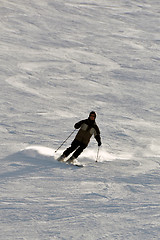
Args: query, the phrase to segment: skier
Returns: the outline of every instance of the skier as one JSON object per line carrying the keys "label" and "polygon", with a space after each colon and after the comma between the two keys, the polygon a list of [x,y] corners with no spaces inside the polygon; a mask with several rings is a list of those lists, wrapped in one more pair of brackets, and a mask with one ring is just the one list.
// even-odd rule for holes
{"label": "skier", "polygon": [[74,152],[72,156],[67,160],[67,163],[72,163],[83,151],[87,146],[89,142],[92,135],[94,134],[94,136],[97,142],[98,142],[98,146],[101,146],[101,141],[100,132],[98,127],[95,121],[96,115],[97,114],[93,111],[91,112],[90,113],[88,119],[85,119],[78,122],[74,125],[75,129],[79,129],[79,130],[75,138],[71,144],[71,146],[65,150],[61,156],[59,157],[58,161],[64,161],[65,158],[69,156],[72,152]]}

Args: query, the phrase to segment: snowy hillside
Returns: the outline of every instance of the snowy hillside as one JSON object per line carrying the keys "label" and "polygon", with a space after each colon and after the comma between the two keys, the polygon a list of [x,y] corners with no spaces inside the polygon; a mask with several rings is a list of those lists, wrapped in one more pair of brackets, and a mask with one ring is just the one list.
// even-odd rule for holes
{"label": "snowy hillside", "polygon": [[[0,85],[1,89],[0,100],[0,145],[1,149],[0,164],[0,239],[5,240],[21,239],[28,240],[121,240],[160,240],[160,123],[160,78],[160,5],[158,0],[151,1],[147,0],[117,0],[113,1],[105,0],[0,0]],[[55,151],[73,130],[74,123],[87,117],[91,110],[96,111],[97,115],[96,121],[101,131],[102,143],[97,164],[95,161],[97,153],[97,143],[93,137],[88,147],[79,158],[79,162],[85,164],[85,168],[78,168],[58,162],[56,159],[70,143],[74,138],[75,132],[55,154]]]}

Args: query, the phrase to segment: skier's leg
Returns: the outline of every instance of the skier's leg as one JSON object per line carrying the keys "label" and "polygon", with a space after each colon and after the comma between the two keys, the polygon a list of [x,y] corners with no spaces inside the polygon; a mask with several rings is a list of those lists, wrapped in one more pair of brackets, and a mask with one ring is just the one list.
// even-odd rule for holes
{"label": "skier's leg", "polygon": [[80,145],[73,154],[73,157],[76,158],[80,155],[87,146],[88,145],[86,145],[82,143]]}
{"label": "skier's leg", "polygon": [[80,143],[79,146],[73,154],[67,161],[68,163],[72,163],[83,151],[83,150],[88,146],[82,143]]}
{"label": "skier's leg", "polygon": [[66,149],[63,153],[64,156],[66,157],[76,149],[79,145],[79,141],[75,140],[72,141],[74,142],[72,142],[70,147]]}

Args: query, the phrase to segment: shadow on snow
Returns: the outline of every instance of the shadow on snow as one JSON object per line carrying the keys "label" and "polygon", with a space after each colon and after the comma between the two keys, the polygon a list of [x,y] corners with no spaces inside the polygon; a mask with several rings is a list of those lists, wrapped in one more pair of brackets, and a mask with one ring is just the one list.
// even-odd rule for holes
{"label": "shadow on snow", "polygon": [[1,179],[13,177],[26,175],[27,174],[31,174],[37,171],[42,171],[47,169],[56,168],[60,168],[64,169],[69,167],[73,167],[74,166],[69,166],[66,164],[61,163],[57,161],[57,157],[54,153],[54,149],[38,146],[34,146],[36,147],[31,147],[25,148],[25,149],[10,155],[1,160],[1,164],[3,162],[6,167],[4,168],[8,170],[7,172],[1,172],[0,177]]}

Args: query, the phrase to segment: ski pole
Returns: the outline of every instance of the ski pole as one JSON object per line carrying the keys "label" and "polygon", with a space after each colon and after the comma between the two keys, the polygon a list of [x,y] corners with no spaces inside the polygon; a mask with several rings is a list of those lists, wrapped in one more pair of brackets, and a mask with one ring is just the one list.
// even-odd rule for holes
{"label": "ski pole", "polygon": [[62,143],[57,149],[56,151],[55,149],[55,153],[60,149],[69,138],[76,130],[75,128],[71,133]]}
{"label": "ski pole", "polygon": [[98,162],[99,154],[100,146],[98,146],[97,154],[96,158],[96,162]]}

